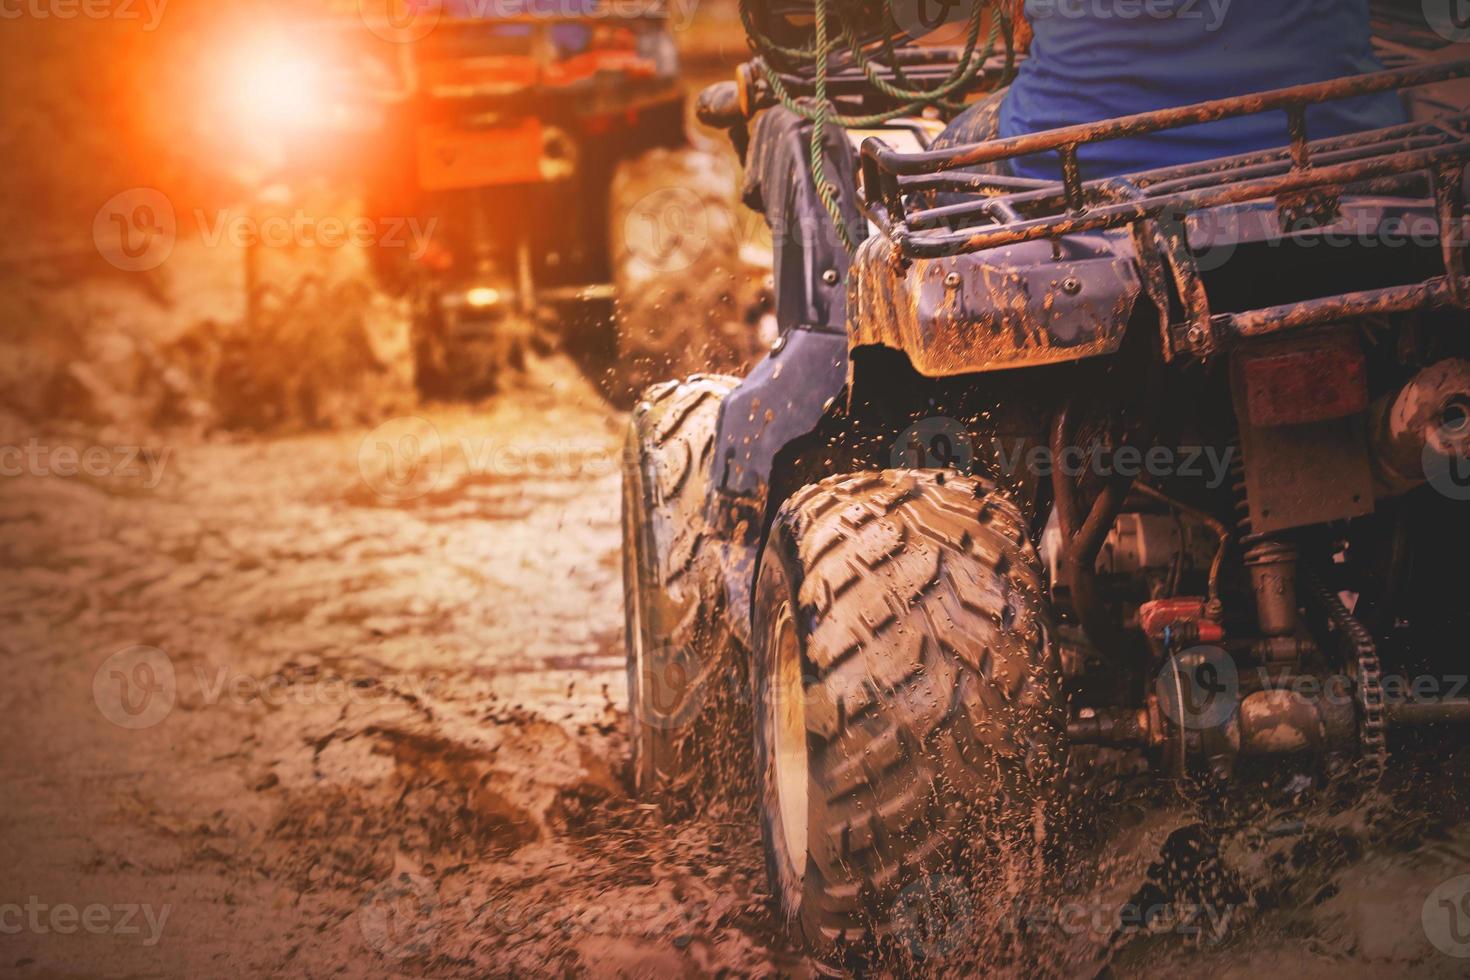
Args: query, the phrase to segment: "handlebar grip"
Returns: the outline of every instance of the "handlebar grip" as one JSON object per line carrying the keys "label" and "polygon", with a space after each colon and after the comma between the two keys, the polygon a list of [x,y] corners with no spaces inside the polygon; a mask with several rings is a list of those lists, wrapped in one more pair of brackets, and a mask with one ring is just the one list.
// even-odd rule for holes
{"label": "handlebar grip", "polygon": [[709,85],[698,96],[695,113],[698,120],[704,125],[719,129],[729,129],[745,121],[747,117],[742,108],[737,82],[732,81],[724,81]]}

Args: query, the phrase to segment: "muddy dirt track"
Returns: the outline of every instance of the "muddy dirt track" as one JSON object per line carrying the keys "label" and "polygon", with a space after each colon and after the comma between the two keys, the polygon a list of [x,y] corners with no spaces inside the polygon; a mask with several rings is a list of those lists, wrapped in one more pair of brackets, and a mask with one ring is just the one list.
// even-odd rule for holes
{"label": "muddy dirt track", "polygon": [[376,975],[399,970],[431,976],[634,970],[676,974],[795,963],[765,946],[771,929],[750,825],[667,828],[623,791],[623,685],[616,462],[622,424],[569,368],[557,364],[529,390],[480,411],[436,410],[371,431],[247,443],[150,447],[132,472],[99,478],[29,477],[7,480],[2,493],[6,684],[3,711],[3,902],[151,907],[157,931],[139,911],[137,934],[50,930],[0,935],[0,974],[53,976]]}
{"label": "muddy dirt track", "polygon": [[[603,976],[810,975],[812,966],[783,943],[769,908],[755,820],[739,808],[677,822],[629,798],[626,787],[617,457],[624,422],[567,363],[555,359],[533,364],[524,386],[478,408],[429,408],[374,428],[286,438],[163,443],[68,476],[61,437],[39,442],[46,462],[0,484],[0,644],[7,670],[0,705],[0,976]],[[1052,947],[1048,955],[1008,956],[1001,972],[1139,975],[1201,970],[1229,977],[1287,970],[1303,976],[1461,975],[1462,963],[1432,948],[1420,918],[1433,885],[1470,869],[1470,843],[1450,813],[1386,834],[1361,831],[1350,813],[1325,830],[1246,857],[1261,865],[1255,903],[1218,944],[1164,935],[1105,959],[1083,925],[1059,943],[1040,920],[1004,922],[1004,936],[964,922],[966,943]],[[1125,885],[1138,882],[1158,846],[1148,818],[1135,817],[1109,848]],[[27,445],[26,432],[5,432],[5,444]]]}

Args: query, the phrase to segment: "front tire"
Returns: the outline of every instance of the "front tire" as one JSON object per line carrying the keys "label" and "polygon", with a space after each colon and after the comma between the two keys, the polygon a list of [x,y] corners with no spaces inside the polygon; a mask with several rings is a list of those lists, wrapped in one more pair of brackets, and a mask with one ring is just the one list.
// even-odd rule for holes
{"label": "front tire", "polygon": [[631,765],[635,791],[642,798],[663,797],[689,779],[700,756],[701,717],[723,677],[724,651],[718,632],[718,605],[709,564],[713,541],[703,520],[720,402],[738,382],[734,377],[698,374],[683,382],[667,382],[647,390],[634,412],[624,458],[622,524]]}
{"label": "front tire", "polygon": [[903,941],[905,907],[933,876],[956,874],[971,838],[983,835],[995,846],[1029,837],[1038,792],[1044,790],[1057,742],[1056,679],[1049,609],[1040,563],[1015,504],[980,480],[929,471],[889,471],[832,478],[802,490],[783,506],[771,529],[757,580],[752,638],[757,760],[768,871],[778,906],[815,955],[846,964]]}

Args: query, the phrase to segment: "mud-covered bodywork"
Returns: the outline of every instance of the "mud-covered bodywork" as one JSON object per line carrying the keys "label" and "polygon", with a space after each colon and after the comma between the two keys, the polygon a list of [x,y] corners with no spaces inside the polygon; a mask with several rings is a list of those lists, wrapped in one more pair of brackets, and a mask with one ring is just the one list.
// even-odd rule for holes
{"label": "mud-covered bodywork", "polygon": [[[823,405],[840,391],[847,374],[846,293],[842,284],[848,277],[850,257],[838,238],[813,182],[809,159],[810,123],[784,108],[773,108],[760,115],[752,132],[743,197],[747,205],[764,215],[773,239],[775,312],[781,337],[772,351],[723,402],[716,444],[714,484],[720,494],[749,501],[762,500],[776,454],[792,440],[809,432],[822,413]],[[835,130],[826,141],[826,172],[838,188],[855,188],[855,159],[844,134]],[[850,232],[860,238],[864,222],[851,191],[839,197]]]}
{"label": "mud-covered bodywork", "polygon": [[[773,238],[775,314],[781,335],[772,350],[722,402],[712,458],[712,495],[707,517],[725,541],[722,564],[728,628],[739,639],[749,642],[749,592],[778,454],[790,444],[810,433],[848,378],[848,340],[844,331],[849,258],[817,193],[810,167],[811,124],[784,108],[770,108],[756,120],[749,143],[743,197],[746,204],[764,216]],[[832,131],[825,142],[826,172],[839,189],[839,202],[851,235],[861,239],[864,223],[854,195],[856,160],[844,133]]]}
{"label": "mud-covered bodywork", "polygon": [[1056,243],[1030,242],[980,253],[906,262],[896,259],[889,241],[873,237],[858,251],[849,280],[848,329],[851,346],[883,345],[904,352],[920,375],[938,377],[1052,363],[1110,353],[1118,349],[1142,289],[1127,234],[1071,236]]}
{"label": "mud-covered bodywork", "polygon": [[[1453,304],[1464,283],[1460,244],[1442,231],[1457,224],[1461,206],[1456,192],[1465,136],[1459,122],[1418,123],[1335,140],[1309,141],[1299,115],[1306,102],[1452,77],[1458,68],[1434,67],[1338,81],[993,143],[901,155],[880,137],[864,143],[861,201],[852,154],[838,131],[826,140],[825,168],[852,238],[861,238],[860,206],[882,233],[861,242],[851,259],[838,241],[810,174],[810,124],[784,108],[771,108],[756,119],[748,149],[747,204],[764,214],[773,234],[779,346],[729,397],[722,411],[716,445],[712,515],[740,513],[746,542],[758,540],[779,453],[811,432],[850,374],[852,350],[883,347],[900,353],[920,378],[946,378],[1081,361],[1116,353],[1142,312],[1160,334],[1166,361],[1181,353],[1204,358],[1245,338],[1375,313]],[[1287,110],[1290,147],[1118,179],[1085,182],[1075,163],[1076,143],[1271,108]],[[1026,153],[1052,150],[1071,162],[1061,183],[984,175],[963,168]],[[1384,251],[1381,261],[1355,263],[1354,292],[1343,293],[1341,274],[1350,257],[1330,241],[1312,255],[1313,244],[1340,235],[1355,240],[1389,240],[1395,230],[1414,247]]]}
{"label": "mud-covered bodywork", "polygon": [[[932,259],[898,259],[889,240],[874,236],[858,250],[849,280],[847,332],[852,349],[876,344],[903,352],[919,374],[934,378],[1044,365],[1116,353],[1141,304],[1168,319],[1168,295],[1146,289],[1133,236],[1122,231],[1064,236],[1053,242],[1036,241]],[[1333,220],[1283,228],[1279,208],[1270,201],[1247,202],[1188,215],[1175,232],[1192,257],[1217,315],[1233,319],[1232,295],[1241,292],[1238,270],[1253,270],[1252,292],[1283,304],[1305,300],[1313,290],[1308,268],[1312,249],[1346,263],[1345,249],[1381,241],[1382,259],[1359,285],[1390,289],[1421,277],[1438,252],[1440,220],[1433,202],[1392,197],[1342,197]],[[1263,266],[1281,273],[1273,289],[1262,288]]]}
{"label": "mud-covered bodywork", "polygon": [[[860,211],[877,230],[848,259],[816,190],[809,158],[810,124],[783,108],[769,109],[755,121],[748,147],[747,203],[764,214],[775,241],[778,345],[724,401],[714,447],[709,521],[727,545],[726,590],[731,631],[744,635],[752,558],[775,509],[810,468],[832,462],[834,432],[854,433],[875,420],[950,413],[999,425],[999,406],[1025,403],[1029,387],[1015,382],[1019,369],[1054,372],[1123,354],[1151,335],[1164,365],[1205,362],[1265,337],[1380,315],[1465,308],[1470,287],[1462,249],[1463,179],[1470,124],[1463,115],[1326,140],[1309,140],[1304,107],[1312,102],[1438,82],[1470,71],[1462,65],[1421,67],[1329,82],[1024,137],[904,153],[880,134],[862,143],[860,185],[847,142],[835,131],[826,140],[824,165],[852,239],[863,238]],[[1276,149],[1118,178],[1085,181],[1075,158],[1078,144],[1265,110],[1284,110],[1286,144]],[[1061,181],[1023,179],[969,169],[1038,151],[1057,152],[1065,164]],[[1369,494],[1360,489],[1335,518],[1361,513]],[[1271,473],[1271,460],[1250,438],[1257,473]],[[1272,509],[1271,522],[1297,526],[1302,515]],[[1342,442],[1341,464],[1362,451],[1354,436]],[[1097,502],[1103,510],[1123,504],[1118,490]],[[884,465],[877,457],[844,465]]]}

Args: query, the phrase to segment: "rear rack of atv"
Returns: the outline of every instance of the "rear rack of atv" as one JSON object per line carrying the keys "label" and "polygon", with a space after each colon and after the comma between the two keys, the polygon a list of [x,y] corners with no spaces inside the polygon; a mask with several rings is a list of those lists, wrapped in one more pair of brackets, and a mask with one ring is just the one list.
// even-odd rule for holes
{"label": "rear rack of atv", "polygon": [[[1149,294],[1165,309],[1171,282],[1185,317],[1163,329],[1166,357],[1181,347],[1203,357],[1238,339],[1358,317],[1444,307],[1470,308],[1470,278],[1466,278],[1463,180],[1470,153],[1470,113],[1325,140],[1309,140],[1306,111],[1310,105],[1470,77],[1470,60],[1386,71],[1129,116],[1028,135],[917,153],[900,153],[875,137],[863,142],[861,157],[864,211],[904,259],[933,259],[981,251],[1024,242],[1129,227]],[[1445,274],[1414,284],[1330,296],[1244,312],[1212,315],[1201,273],[1187,241],[1185,219],[1194,211],[1274,198],[1284,223],[1336,215],[1341,189],[1352,186],[1355,193],[1388,194],[1423,186],[1427,175],[1435,202]],[[1077,154],[1081,146],[1269,111],[1284,111],[1290,143],[1277,149],[1085,182]],[[1059,155],[1061,182],[970,172],[965,170],[1047,152]]]}

